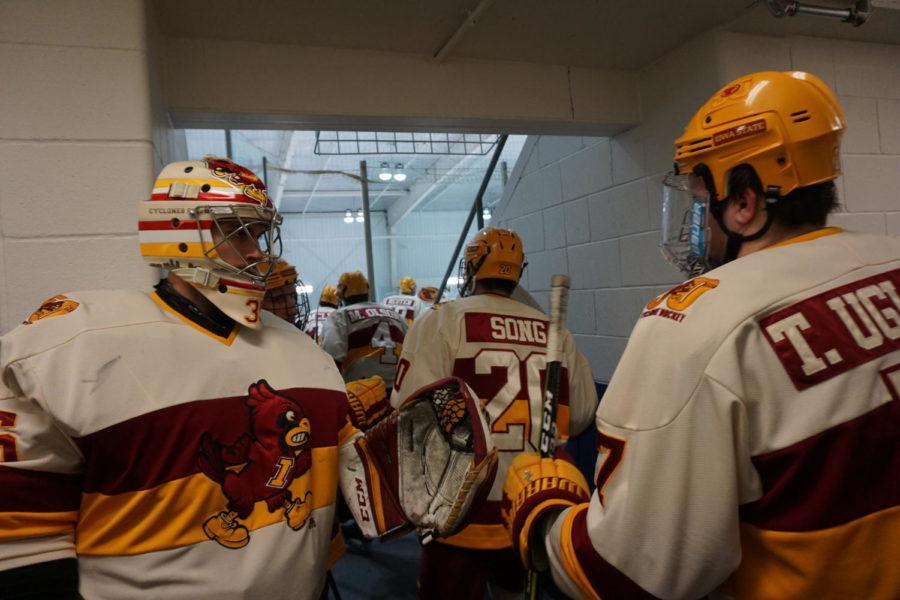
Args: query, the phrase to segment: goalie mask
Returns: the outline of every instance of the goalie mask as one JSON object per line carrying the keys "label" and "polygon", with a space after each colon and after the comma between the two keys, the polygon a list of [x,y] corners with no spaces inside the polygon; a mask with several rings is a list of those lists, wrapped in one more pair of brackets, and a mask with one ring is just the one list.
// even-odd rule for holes
{"label": "goalie mask", "polygon": [[184,279],[227,315],[238,323],[253,328],[260,327],[259,311],[264,297],[269,266],[279,258],[281,250],[280,229],[281,218],[268,196],[263,182],[251,171],[225,158],[206,157],[202,160],[171,163],[163,168],[156,181],[150,198],[141,202],[139,210],[139,237],[141,254],[150,265],[164,268]]}
{"label": "goalie mask", "polygon": [[422,388],[409,397],[400,407],[350,444],[345,444],[341,450],[341,486],[346,500],[364,535],[372,537],[401,532],[413,525],[424,540],[451,535],[466,525],[466,519],[490,491],[496,473],[497,453],[493,446],[488,422],[477,396],[461,379],[451,377]]}

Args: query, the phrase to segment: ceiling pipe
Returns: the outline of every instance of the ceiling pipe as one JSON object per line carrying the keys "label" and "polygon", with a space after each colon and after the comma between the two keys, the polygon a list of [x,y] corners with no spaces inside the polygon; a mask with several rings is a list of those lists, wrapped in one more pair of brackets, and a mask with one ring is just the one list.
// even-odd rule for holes
{"label": "ceiling pipe", "polygon": [[796,0],[766,0],[766,6],[774,16],[779,18],[801,14],[838,18],[857,27],[866,22],[870,13],[870,0],[855,0],[851,7],[844,9],[808,4],[802,4]]}
{"label": "ceiling pipe", "polygon": [[493,4],[494,0],[480,0],[477,6],[468,13],[466,18],[443,45],[434,53],[432,57],[433,61],[439,63],[444,61],[450,53],[458,44],[467,31],[475,26],[483,13]]}

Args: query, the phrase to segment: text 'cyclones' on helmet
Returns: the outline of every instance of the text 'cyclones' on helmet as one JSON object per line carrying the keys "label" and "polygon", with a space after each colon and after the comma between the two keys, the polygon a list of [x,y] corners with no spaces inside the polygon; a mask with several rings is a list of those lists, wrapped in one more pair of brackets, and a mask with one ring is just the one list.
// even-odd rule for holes
{"label": "text 'cyclones' on helmet", "polygon": [[345,300],[352,297],[363,295],[368,295],[369,291],[369,282],[359,270],[351,272],[345,272],[340,276],[337,288],[338,293],[341,299]]}
{"label": "text 'cyclones' on helmet", "polygon": [[[227,315],[240,324],[255,328],[260,326],[260,309],[265,293],[268,268],[280,255],[280,218],[268,196],[264,183],[251,171],[225,158],[206,157],[202,160],[174,162],[164,167],[155,181],[150,198],[139,203],[139,238],[141,254],[147,263],[167,269],[188,282]],[[253,248],[252,253],[242,252],[243,248]]]}
{"label": "text 'cyclones' on helmet", "polygon": [[402,294],[411,295],[415,292],[417,286],[416,282],[413,278],[409,276],[405,276],[400,280],[399,285],[399,290]]}
{"label": "text 'cyclones' on helmet", "polygon": [[486,227],[477,232],[470,242],[466,245],[464,256],[462,260],[462,279],[461,294],[466,295],[472,292],[477,281],[487,279],[500,279],[518,283],[525,263],[524,251],[521,240],[515,231],[490,227]]}
{"label": "text 'cyclones' on helmet", "polygon": [[713,199],[722,200],[727,194],[726,183],[728,173],[739,164],[748,164],[754,168],[765,189],[777,187],[777,196],[784,196],[795,189],[830,180],[840,175],[839,147],[846,120],[832,91],[818,77],[804,72],[758,72],[739,78],[722,88],[696,112],[675,144],[675,160],[679,174],[687,174],[701,166],[710,171]]}

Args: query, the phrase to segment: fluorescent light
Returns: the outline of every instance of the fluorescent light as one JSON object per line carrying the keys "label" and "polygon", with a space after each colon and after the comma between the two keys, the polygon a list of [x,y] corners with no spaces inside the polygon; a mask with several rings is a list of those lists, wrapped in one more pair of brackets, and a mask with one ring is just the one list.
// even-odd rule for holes
{"label": "fluorescent light", "polygon": [[310,295],[314,290],[314,286],[310,284],[299,285],[298,283],[295,287],[297,294],[304,294]]}
{"label": "fluorescent light", "polygon": [[393,174],[393,179],[399,182],[403,182],[407,179],[407,175],[404,173],[401,172]]}
{"label": "fluorescent light", "polygon": [[359,210],[356,215],[356,219],[355,219],[357,223],[361,223],[364,222],[364,214],[362,210]]}
{"label": "fluorescent light", "polygon": [[492,216],[491,211],[489,208],[484,208],[482,215],[483,215],[483,221],[487,221],[491,220]]}
{"label": "fluorescent light", "polygon": [[391,180],[393,175],[389,172],[385,171],[379,173],[378,178],[382,181],[386,182]]}
{"label": "fluorescent light", "polygon": [[343,219],[344,223],[353,223],[354,219],[352,213],[349,209],[345,211],[345,215]]}

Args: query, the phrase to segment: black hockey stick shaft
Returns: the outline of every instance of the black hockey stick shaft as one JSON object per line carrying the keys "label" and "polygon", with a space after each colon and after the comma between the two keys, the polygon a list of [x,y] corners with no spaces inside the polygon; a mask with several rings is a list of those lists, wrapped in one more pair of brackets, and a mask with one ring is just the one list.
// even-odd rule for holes
{"label": "black hockey stick shaft", "polygon": [[[569,284],[569,276],[558,274],[551,277],[550,324],[548,335],[547,357],[543,395],[541,425],[539,444],[540,455],[545,458],[554,456],[556,441],[556,412],[560,386],[562,358],[562,332],[566,317]],[[539,572],[532,568],[528,573],[525,596],[529,600],[535,600],[541,596],[541,585]]]}

